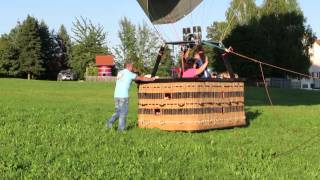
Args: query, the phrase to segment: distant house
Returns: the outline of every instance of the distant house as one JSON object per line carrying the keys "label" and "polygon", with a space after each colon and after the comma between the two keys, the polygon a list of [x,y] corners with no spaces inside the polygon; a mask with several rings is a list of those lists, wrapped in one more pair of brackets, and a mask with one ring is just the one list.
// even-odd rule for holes
{"label": "distant house", "polygon": [[280,79],[275,78],[267,79],[268,84],[273,87],[286,87],[308,89],[320,89],[320,82],[319,77],[320,79],[320,40],[316,40],[313,45],[309,50],[311,65],[309,68],[309,72],[311,77],[318,78],[316,79],[309,78],[295,79]]}
{"label": "distant house", "polygon": [[320,40],[316,40],[312,47],[309,51],[311,64],[312,64],[309,69],[309,72],[311,76],[318,78],[320,78]]}
{"label": "distant house", "polygon": [[[320,40],[316,40],[312,46],[309,50],[311,65],[309,69],[309,75],[315,78],[320,78]],[[301,84],[301,88],[306,89],[312,89],[317,88],[315,89],[320,89],[320,80],[316,79],[308,79],[304,78],[300,80]]]}
{"label": "distant house", "polygon": [[114,58],[114,56],[110,55],[97,55],[96,58],[96,65],[98,69],[98,76],[112,76],[112,69],[115,65]]}

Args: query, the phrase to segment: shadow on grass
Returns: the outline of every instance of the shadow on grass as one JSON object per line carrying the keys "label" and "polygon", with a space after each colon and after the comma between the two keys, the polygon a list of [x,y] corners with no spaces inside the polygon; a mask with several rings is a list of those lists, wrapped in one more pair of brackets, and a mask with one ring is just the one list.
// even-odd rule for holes
{"label": "shadow on grass", "polygon": [[138,128],[138,125],[136,124],[131,123],[127,125],[126,130],[130,130]]}
{"label": "shadow on grass", "polygon": [[247,125],[243,127],[249,127],[251,123],[252,122],[256,120],[262,113],[258,110],[252,111],[248,108],[246,108],[245,111]]}
{"label": "shadow on grass", "polygon": [[[320,105],[320,91],[315,91],[296,89],[274,88],[269,88],[270,95],[274,105],[285,106],[289,106],[310,105]],[[250,87],[245,87],[245,102],[246,106],[265,106],[270,105],[264,88]]]}

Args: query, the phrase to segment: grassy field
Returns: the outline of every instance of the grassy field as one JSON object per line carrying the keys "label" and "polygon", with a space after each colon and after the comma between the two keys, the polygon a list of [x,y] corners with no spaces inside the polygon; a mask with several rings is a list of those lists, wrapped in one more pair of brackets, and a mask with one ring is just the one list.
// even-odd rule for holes
{"label": "grassy field", "polygon": [[200,133],[166,132],[158,130],[137,129],[137,99],[135,86],[131,90],[130,112],[128,118],[129,129],[124,133],[104,129],[105,119],[111,116],[114,110],[113,95],[114,84],[75,82],[63,82],[31,81],[12,79],[0,79],[0,179],[45,179],[50,178],[59,179],[63,178],[82,179],[152,179],[171,179],[175,178],[186,179],[320,179],[320,92],[280,89],[272,89],[271,93],[275,106],[268,107],[264,89],[258,88],[246,88],[246,114],[250,125],[246,127],[221,130],[216,130]]}

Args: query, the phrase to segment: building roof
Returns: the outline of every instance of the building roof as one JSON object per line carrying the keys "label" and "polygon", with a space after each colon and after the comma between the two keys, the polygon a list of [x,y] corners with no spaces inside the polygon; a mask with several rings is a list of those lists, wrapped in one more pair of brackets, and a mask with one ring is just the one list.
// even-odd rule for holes
{"label": "building roof", "polygon": [[320,39],[316,40],[316,42],[319,46],[320,44]]}
{"label": "building roof", "polygon": [[96,58],[96,65],[99,66],[103,65],[110,66],[114,66],[115,64],[114,60],[114,56],[110,55],[97,55]]}

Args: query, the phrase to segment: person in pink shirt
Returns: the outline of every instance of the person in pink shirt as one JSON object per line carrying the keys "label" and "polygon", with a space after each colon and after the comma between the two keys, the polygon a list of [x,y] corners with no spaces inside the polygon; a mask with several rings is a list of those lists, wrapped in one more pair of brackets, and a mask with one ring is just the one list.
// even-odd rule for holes
{"label": "person in pink shirt", "polygon": [[193,58],[186,57],[185,54],[182,53],[181,55],[183,66],[181,67],[184,67],[183,70],[182,78],[193,78],[197,77],[197,75],[201,74],[206,68],[208,65],[208,57],[205,58],[205,62],[198,68],[196,68],[195,61],[195,59]]}

